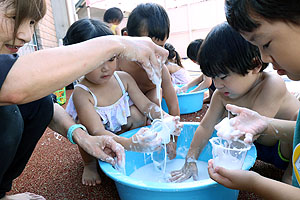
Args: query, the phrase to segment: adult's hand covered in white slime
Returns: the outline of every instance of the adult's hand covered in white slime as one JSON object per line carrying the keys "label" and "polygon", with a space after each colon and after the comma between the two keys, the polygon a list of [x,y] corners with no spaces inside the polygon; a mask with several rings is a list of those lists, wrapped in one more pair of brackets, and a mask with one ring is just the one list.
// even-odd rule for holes
{"label": "adult's hand covered in white slime", "polygon": [[[125,154],[124,147],[120,144],[114,141],[112,137],[108,136],[92,136],[94,137],[90,137],[84,141],[80,141],[81,146],[86,152],[95,157],[101,160],[109,163],[113,165],[117,165],[122,166],[125,161]],[[98,143],[98,146],[93,145]],[[92,142],[92,140],[96,141],[98,142]]]}
{"label": "adult's hand covered in white slime", "polygon": [[[234,137],[239,137],[237,138],[244,136],[244,142],[248,143],[252,143],[257,137],[253,136],[257,136],[263,132],[267,129],[268,125],[266,118],[266,117],[262,116],[256,112],[252,110],[246,108],[235,106],[236,105],[227,104],[226,107],[227,110],[237,115],[229,120],[231,128],[236,131],[240,131],[239,132],[234,132]],[[223,134],[221,129],[220,128],[219,124],[223,123],[222,122],[218,124],[214,127],[221,133],[216,133],[221,135]]]}
{"label": "adult's hand covered in white slime", "polygon": [[[150,80],[154,83],[154,78],[157,77],[161,77],[162,62],[164,64],[168,56],[168,51],[165,49],[157,45],[148,37],[126,37],[126,42],[124,42],[124,49],[119,55],[119,56],[124,57],[128,60],[137,62],[146,72]],[[138,46],[140,48],[135,48]]]}

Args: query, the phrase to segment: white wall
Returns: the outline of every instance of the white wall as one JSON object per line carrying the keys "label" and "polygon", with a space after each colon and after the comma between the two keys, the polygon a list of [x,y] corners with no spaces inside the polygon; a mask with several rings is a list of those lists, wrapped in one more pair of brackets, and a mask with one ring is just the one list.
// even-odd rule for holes
{"label": "white wall", "polygon": [[201,2],[183,5],[179,7],[167,9],[170,20],[171,27],[170,36],[168,42],[172,44],[183,58],[186,57],[186,50],[188,45],[192,40],[202,38],[200,39],[204,39],[213,26],[226,21],[224,9],[224,0],[210,0]]}

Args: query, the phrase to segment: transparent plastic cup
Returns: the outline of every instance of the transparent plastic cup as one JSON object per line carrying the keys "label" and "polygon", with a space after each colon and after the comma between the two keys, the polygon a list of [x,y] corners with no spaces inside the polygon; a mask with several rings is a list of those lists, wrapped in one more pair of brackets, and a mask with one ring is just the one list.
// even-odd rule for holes
{"label": "transparent plastic cup", "polygon": [[219,166],[223,167],[227,169],[242,169],[242,168],[247,152],[251,147],[252,146],[246,143],[241,140],[232,140],[234,141],[224,139],[220,137],[214,137],[209,140],[212,146],[212,153],[214,162],[214,167]]}
{"label": "transparent plastic cup", "polygon": [[159,171],[163,171],[165,173],[167,157],[166,143],[167,145],[170,141],[170,137],[173,132],[174,132],[175,128],[175,120],[174,122],[173,118],[166,118],[164,119],[157,119],[153,120],[150,130],[153,132],[157,132],[158,134],[158,136],[157,137],[162,139],[162,147],[160,151],[156,151],[152,153],[151,158],[152,158],[155,169]]}
{"label": "transparent plastic cup", "polygon": [[158,133],[158,137],[162,139],[162,144],[168,144],[170,141],[170,136],[173,131],[169,128],[168,124],[163,121],[164,120],[159,119],[155,119],[152,123],[150,129],[152,132],[156,132]]}

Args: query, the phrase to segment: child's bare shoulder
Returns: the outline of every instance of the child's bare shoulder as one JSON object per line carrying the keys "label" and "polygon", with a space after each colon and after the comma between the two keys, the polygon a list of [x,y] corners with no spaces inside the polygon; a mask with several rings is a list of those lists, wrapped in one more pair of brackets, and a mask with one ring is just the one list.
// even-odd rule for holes
{"label": "child's bare shoulder", "polygon": [[267,72],[263,72],[264,82],[264,89],[267,90],[275,90],[275,88],[277,92],[285,92],[287,89],[284,80],[278,75],[273,73]]}
{"label": "child's bare shoulder", "polygon": [[122,82],[126,82],[126,83],[134,80],[132,76],[128,73],[124,71],[116,71],[117,75],[118,75]]}

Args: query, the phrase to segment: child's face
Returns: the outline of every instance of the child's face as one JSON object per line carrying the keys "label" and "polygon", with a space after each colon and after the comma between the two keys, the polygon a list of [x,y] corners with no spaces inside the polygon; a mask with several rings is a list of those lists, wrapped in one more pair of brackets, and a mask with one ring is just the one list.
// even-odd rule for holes
{"label": "child's face", "polygon": [[297,25],[280,21],[269,22],[261,18],[253,18],[261,24],[257,29],[251,32],[243,32],[241,33],[244,38],[259,48],[263,62],[268,63],[272,63],[274,68],[279,75],[287,75],[290,79],[295,80],[300,80],[300,25]]}
{"label": "child's face", "polygon": [[242,96],[248,92],[251,88],[257,79],[257,73],[252,73],[255,71],[251,70],[250,69],[249,73],[244,76],[241,75],[233,72],[231,72],[227,75],[221,75],[217,77],[213,78],[214,84],[217,89],[226,97],[233,99],[235,99]]}
{"label": "child's face", "polygon": [[95,84],[103,84],[108,82],[113,75],[113,74],[116,69],[116,58],[114,57],[108,61],[99,66],[98,68],[89,73],[85,75],[85,78],[89,81]]}
{"label": "child's face", "polygon": [[9,54],[16,53],[20,47],[21,47],[26,43],[30,41],[33,35],[35,21],[28,19],[23,20],[18,29],[16,34],[15,43],[14,40],[14,29],[16,12],[15,9],[12,3],[12,6],[7,7],[9,1],[3,2],[0,5],[0,53],[3,54]]}

